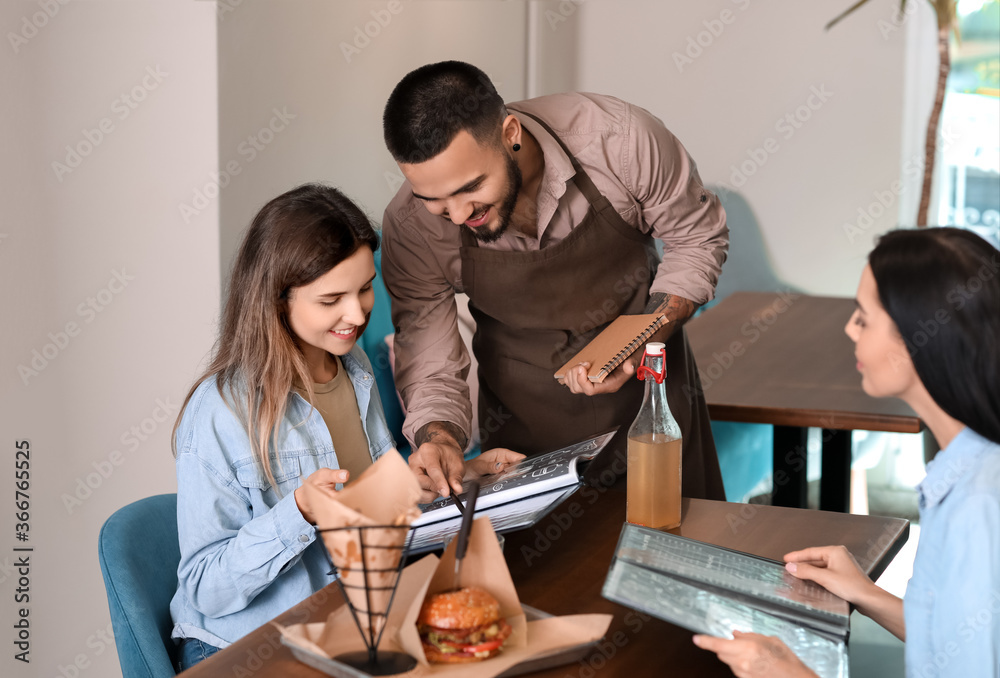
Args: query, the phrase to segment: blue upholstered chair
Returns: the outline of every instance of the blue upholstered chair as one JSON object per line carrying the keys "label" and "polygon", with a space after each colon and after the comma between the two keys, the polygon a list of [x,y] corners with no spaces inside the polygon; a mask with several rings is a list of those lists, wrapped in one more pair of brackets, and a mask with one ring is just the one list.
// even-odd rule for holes
{"label": "blue upholstered chair", "polygon": [[389,355],[389,349],[385,342],[386,336],[394,332],[391,317],[389,296],[382,279],[381,268],[381,251],[375,252],[376,276],[373,287],[375,294],[374,306],[366,329],[359,342],[372,364],[377,385],[379,389],[388,427],[394,438],[400,452],[406,458],[409,454],[409,444],[402,435],[404,416],[396,391]]}
{"label": "blue upholstered chair", "polygon": [[116,511],[105,523],[100,531],[98,551],[101,568],[105,583],[119,660],[124,678],[158,678],[175,676],[176,647],[170,636],[173,625],[169,610],[170,602],[177,588],[177,570],[180,558],[176,512],[177,494],[164,494],[139,500]]}

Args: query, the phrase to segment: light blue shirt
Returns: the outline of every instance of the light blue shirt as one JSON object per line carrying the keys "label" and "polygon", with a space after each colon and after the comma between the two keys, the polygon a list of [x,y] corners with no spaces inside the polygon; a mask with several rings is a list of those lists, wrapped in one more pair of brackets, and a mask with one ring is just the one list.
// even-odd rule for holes
{"label": "light blue shirt", "polygon": [[[284,419],[280,423],[277,447],[280,469],[275,469],[277,487],[271,487],[252,454],[246,429],[218,392],[214,377],[199,385],[187,405],[177,433],[178,527],[181,558],[178,570],[178,587],[170,606],[174,625],[172,638],[194,638],[224,648],[333,581],[321,541],[317,541],[315,529],[301,516],[293,492],[312,473],[322,467],[339,468],[331,437],[321,414],[296,393],[290,393]],[[393,446],[370,363],[358,346],[340,359],[353,385],[373,461]]]}
{"label": "light blue shirt", "polygon": [[921,530],[913,571],[904,599],[906,674],[908,678],[997,678],[1000,674],[1000,447],[965,427],[928,465],[926,477],[918,487]]}

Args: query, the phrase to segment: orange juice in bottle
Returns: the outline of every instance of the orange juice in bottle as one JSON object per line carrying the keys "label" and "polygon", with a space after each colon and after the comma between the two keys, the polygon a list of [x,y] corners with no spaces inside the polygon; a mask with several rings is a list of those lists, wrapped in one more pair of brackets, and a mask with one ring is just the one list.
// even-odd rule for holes
{"label": "orange juice in bottle", "polygon": [[668,529],[679,526],[681,521],[681,469],[682,437],[680,429],[669,408],[666,396],[664,343],[652,342],[646,345],[643,363],[637,372],[637,378],[645,382],[645,393],[642,405],[628,433],[627,458],[627,521],[633,523],[659,529]]}

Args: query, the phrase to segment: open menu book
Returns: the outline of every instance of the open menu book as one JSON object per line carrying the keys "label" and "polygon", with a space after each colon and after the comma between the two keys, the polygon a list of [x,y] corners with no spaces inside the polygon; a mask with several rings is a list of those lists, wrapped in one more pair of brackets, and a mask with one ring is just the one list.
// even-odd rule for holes
{"label": "open menu book", "polygon": [[[576,491],[582,484],[581,477],[586,464],[593,460],[605,447],[614,435],[617,429],[545,454],[527,458],[495,475],[485,476],[480,479],[480,490],[476,504],[476,516],[489,516],[496,533],[510,532],[533,525]],[[442,547],[446,539],[457,533],[461,522],[461,513],[453,498],[443,497],[421,507],[424,514],[411,524],[415,528],[409,553],[417,553]],[[467,492],[472,483],[465,483]]]}
{"label": "open menu book", "polygon": [[733,629],[780,637],[802,661],[822,678],[848,678],[846,643],[849,633],[850,608],[847,602],[814,583],[796,578],[786,572],[782,563],[704,543],[665,532],[625,523],[603,589],[604,597],[699,633],[731,638]]}

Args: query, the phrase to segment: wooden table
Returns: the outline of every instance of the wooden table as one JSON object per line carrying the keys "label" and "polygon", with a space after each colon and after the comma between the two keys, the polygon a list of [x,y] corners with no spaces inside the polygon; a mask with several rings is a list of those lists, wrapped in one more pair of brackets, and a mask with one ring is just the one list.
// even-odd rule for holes
{"label": "wooden table", "polygon": [[[624,485],[609,489],[582,489],[535,527],[506,536],[505,557],[522,602],[552,614],[607,613],[614,617],[605,639],[591,655],[578,663],[531,675],[542,678],[640,676],[663,675],[694,676],[732,676],[728,669],[711,654],[698,649],[691,643],[691,632],[601,598],[601,591],[625,516]],[[682,525],[673,533],[779,560],[789,550],[840,542],[849,548],[865,571],[877,578],[908,538],[908,522],[904,520],[690,499],[684,500]],[[181,674],[186,678],[217,676],[320,678],[323,674],[295,660],[271,625],[265,625],[216,655]],[[275,619],[282,624],[322,621],[344,601],[333,584]]]}
{"label": "wooden table", "polygon": [[786,293],[737,292],[686,324],[689,340],[696,357],[703,391],[713,420],[774,424],[774,506],[806,507],[807,488],[806,463],[806,433],[809,426],[823,429],[822,474],[820,484],[820,509],[848,511],[850,494],[851,430],[918,433],[923,425],[908,405],[895,398],[872,398],[863,392],[851,341],[843,329],[855,307],[854,299],[819,297]]}

